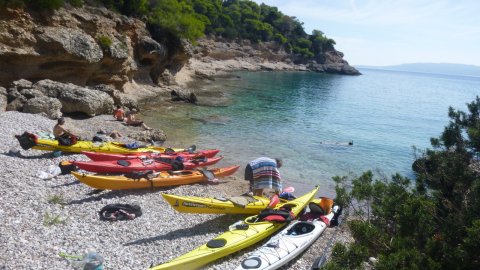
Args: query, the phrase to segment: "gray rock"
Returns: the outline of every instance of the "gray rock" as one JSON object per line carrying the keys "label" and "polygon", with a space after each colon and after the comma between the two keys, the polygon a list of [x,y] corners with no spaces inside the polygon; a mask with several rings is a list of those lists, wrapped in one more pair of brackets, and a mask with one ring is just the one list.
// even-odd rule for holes
{"label": "gray rock", "polygon": [[39,81],[33,85],[33,88],[37,89],[46,95],[46,96],[56,98],[58,97],[61,91],[63,91],[64,84],[60,83],[47,79]]}
{"label": "gray rock", "polygon": [[33,84],[31,83],[33,82],[24,79],[20,79],[20,80],[15,81],[11,84],[10,88],[13,88],[17,90],[18,91],[20,91],[24,89],[31,89]]}
{"label": "gray rock", "polygon": [[23,109],[23,107],[27,100],[25,97],[21,96],[19,96],[19,97],[8,103],[6,107],[6,111],[22,111]]}
{"label": "gray rock", "polygon": [[138,104],[137,100],[130,96],[117,90],[115,90],[113,94],[113,98],[114,102],[116,105],[120,105],[130,109],[134,108],[138,108]]}
{"label": "gray rock", "polygon": [[102,91],[82,87],[72,84],[67,84],[56,82],[49,80],[44,80],[37,82],[33,87],[44,93],[46,96],[59,99],[62,104],[62,112],[67,113],[81,112],[89,116],[93,116],[99,114],[108,114],[112,112],[113,108],[113,99],[106,93]]}
{"label": "gray rock", "polygon": [[197,98],[195,94],[192,89],[182,89],[178,88],[176,89],[171,91],[171,97],[172,101],[184,101],[186,102],[195,104],[197,102]]}
{"label": "gray rock", "polygon": [[8,101],[7,96],[7,92],[5,88],[1,87],[0,88],[0,112],[3,111],[5,111]]}
{"label": "gray rock", "polygon": [[58,98],[62,104],[62,111],[65,113],[69,113],[80,112],[85,114],[89,116],[94,116],[98,114],[110,114],[113,109],[113,99],[107,94],[98,90],[94,90],[73,85],[74,84],[65,84],[65,87],[61,93],[60,91]]}
{"label": "gray rock", "polygon": [[115,88],[112,87],[108,85],[102,84],[100,84],[95,86],[94,85],[93,89],[96,90],[106,93],[111,96],[113,97],[115,90],[116,92]]}
{"label": "gray rock", "polygon": [[30,88],[31,89],[24,89],[20,90],[20,94],[24,96],[25,98],[30,99],[38,97],[45,96],[45,94],[39,90],[38,89],[34,89]]}
{"label": "gray rock", "polygon": [[45,113],[46,116],[51,119],[57,119],[62,116],[61,110],[62,104],[58,99],[45,96],[40,97],[36,97],[28,100],[23,107],[23,112],[35,114],[40,113]]}
{"label": "gray rock", "polygon": [[41,44],[44,50],[49,50],[45,53],[53,55],[61,55],[66,53],[74,56],[80,59],[85,60],[90,63],[95,63],[100,61],[103,57],[103,53],[100,47],[92,36],[79,29],[63,27],[42,27],[43,32],[37,36],[37,41],[40,43],[47,43],[45,44]]}
{"label": "gray rock", "polygon": [[153,141],[158,142],[158,141],[162,142],[166,141],[167,137],[165,133],[161,130],[155,129],[151,130],[138,131],[127,134],[129,137],[136,140],[145,142],[149,142]]}
{"label": "gray rock", "polygon": [[112,41],[111,47],[110,45],[108,49],[104,50],[108,56],[114,59],[123,60],[127,59],[129,57],[129,53],[128,46],[123,42],[114,37],[109,37]]}
{"label": "gray rock", "polygon": [[138,47],[137,52],[139,56],[140,61],[142,62],[157,63],[165,59],[167,55],[167,51],[165,47],[150,37],[146,36],[142,36],[144,37],[141,37],[138,43]]}

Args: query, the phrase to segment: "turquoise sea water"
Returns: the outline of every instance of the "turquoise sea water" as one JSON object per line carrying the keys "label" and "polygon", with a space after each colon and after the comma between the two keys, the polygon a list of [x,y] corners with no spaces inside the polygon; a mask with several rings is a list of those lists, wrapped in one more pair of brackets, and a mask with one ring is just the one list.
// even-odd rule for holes
{"label": "turquoise sea water", "polygon": [[[413,145],[422,150],[429,146],[430,137],[438,137],[448,122],[448,106],[466,111],[466,103],[473,101],[476,95],[480,94],[480,78],[384,71],[362,69],[363,76],[347,76],[298,72],[272,72],[238,73],[240,79],[219,79],[204,87],[223,90],[230,100],[230,105],[225,107],[196,106],[173,104],[169,105],[152,103],[147,104],[143,117],[148,124],[166,130],[168,137],[184,145],[196,144],[200,148],[220,148],[225,158],[219,165],[241,164],[238,177],[243,177],[243,168],[248,161],[260,156],[281,157],[285,162],[281,170],[283,178],[288,181],[322,185],[325,194],[333,194],[334,184],[330,177],[337,175],[359,174],[366,170],[378,170],[388,176],[396,172],[413,178],[411,167],[414,157]],[[205,123],[191,118],[214,119]],[[348,146],[348,141],[353,141],[353,146]]]}

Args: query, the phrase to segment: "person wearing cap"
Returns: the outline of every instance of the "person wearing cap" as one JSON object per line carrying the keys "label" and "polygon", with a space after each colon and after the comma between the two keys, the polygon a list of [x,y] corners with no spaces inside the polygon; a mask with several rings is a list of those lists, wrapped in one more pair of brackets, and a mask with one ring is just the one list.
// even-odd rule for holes
{"label": "person wearing cap", "polygon": [[126,119],[126,123],[127,125],[136,126],[140,126],[147,130],[151,130],[153,128],[148,127],[142,120],[137,120],[135,116],[137,112],[138,111],[134,108],[132,109],[131,109],[129,113],[127,113]]}
{"label": "person wearing cap", "polygon": [[278,158],[273,159],[266,157],[260,157],[248,163],[245,169],[245,180],[250,181],[250,189],[254,194],[256,196],[262,196],[265,189],[272,189],[278,194],[282,191],[281,177],[280,173],[278,169],[282,166],[282,160]]}

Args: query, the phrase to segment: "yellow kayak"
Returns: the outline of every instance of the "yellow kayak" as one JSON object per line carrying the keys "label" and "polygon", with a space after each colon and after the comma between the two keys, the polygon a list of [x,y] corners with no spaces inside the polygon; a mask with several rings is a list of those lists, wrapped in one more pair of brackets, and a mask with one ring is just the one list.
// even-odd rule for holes
{"label": "yellow kayak", "polygon": [[[270,202],[270,199],[258,196],[240,196],[227,199],[225,198],[207,198],[191,196],[180,196],[169,194],[162,194],[163,197],[176,211],[184,213],[209,214],[257,214],[262,210],[266,208]],[[245,203],[240,204],[236,202],[242,199]]]}
{"label": "yellow kayak", "polygon": [[[252,216],[245,219],[243,223],[235,226],[232,225],[230,230],[192,251],[163,264],[150,268],[151,270],[172,269],[196,269],[204,265],[242,249],[249,247],[271,235],[286,225],[288,222],[263,221],[257,221],[257,216]],[[274,209],[289,208],[292,213],[296,216],[304,209],[313,198],[318,190],[318,186],[308,193],[296,199],[277,205]]]}
{"label": "yellow kayak", "polygon": [[[143,177],[139,179],[130,178],[123,175],[103,175],[83,174],[75,172],[71,172],[79,181],[91,187],[98,189],[118,190],[150,188],[159,187],[183,185],[197,183],[209,180],[200,170],[180,170],[182,171],[164,172],[158,172],[153,178],[149,179]],[[240,167],[238,166],[228,167],[208,170],[216,177],[223,177],[231,175]]]}
{"label": "yellow kayak", "polygon": [[[130,148],[126,147],[126,144],[117,142],[103,142],[101,143],[89,141],[78,141],[74,144],[68,146],[59,144],[57,140],[48,138],[42,138],[37,135],[25,132],[23,135],[18,135],[16,136],[24,150],[31,148],[39,150],[69,152],[76,153],[80,153],[84,151],[94,152],[115,153],[120,153],[125,154],[143,152],[164,152],[169,148],[157,146],[149,146],[137,148]],[[172,150],[176,152],[181,152],[187,149],[173,148]]]}

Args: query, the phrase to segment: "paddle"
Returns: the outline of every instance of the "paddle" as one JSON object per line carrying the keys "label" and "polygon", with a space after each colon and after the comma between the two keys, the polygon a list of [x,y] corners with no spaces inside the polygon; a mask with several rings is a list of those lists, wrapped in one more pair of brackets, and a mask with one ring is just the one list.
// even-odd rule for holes
{"label": "paddle", "polygon": [[194,153],[196,149],[196,145],[191,145],[191,146],[183,150],[189,152],[191,154],[193,154]]}
{"label": "paddle", "polygon": [[315,260],[311,268],[311,270],[318,270],[322,268],[325,264],[327,260],[327,254],[330,247],[331,246],[340,226],[342,224],[343,218],[341,218],[341,214],[343,210],[341,207],[339,211],[338,211],[330,222],[333,226],[333,224],[337,224],[337,230],[331,237],[327,245],[324,250],[323,254]]}

